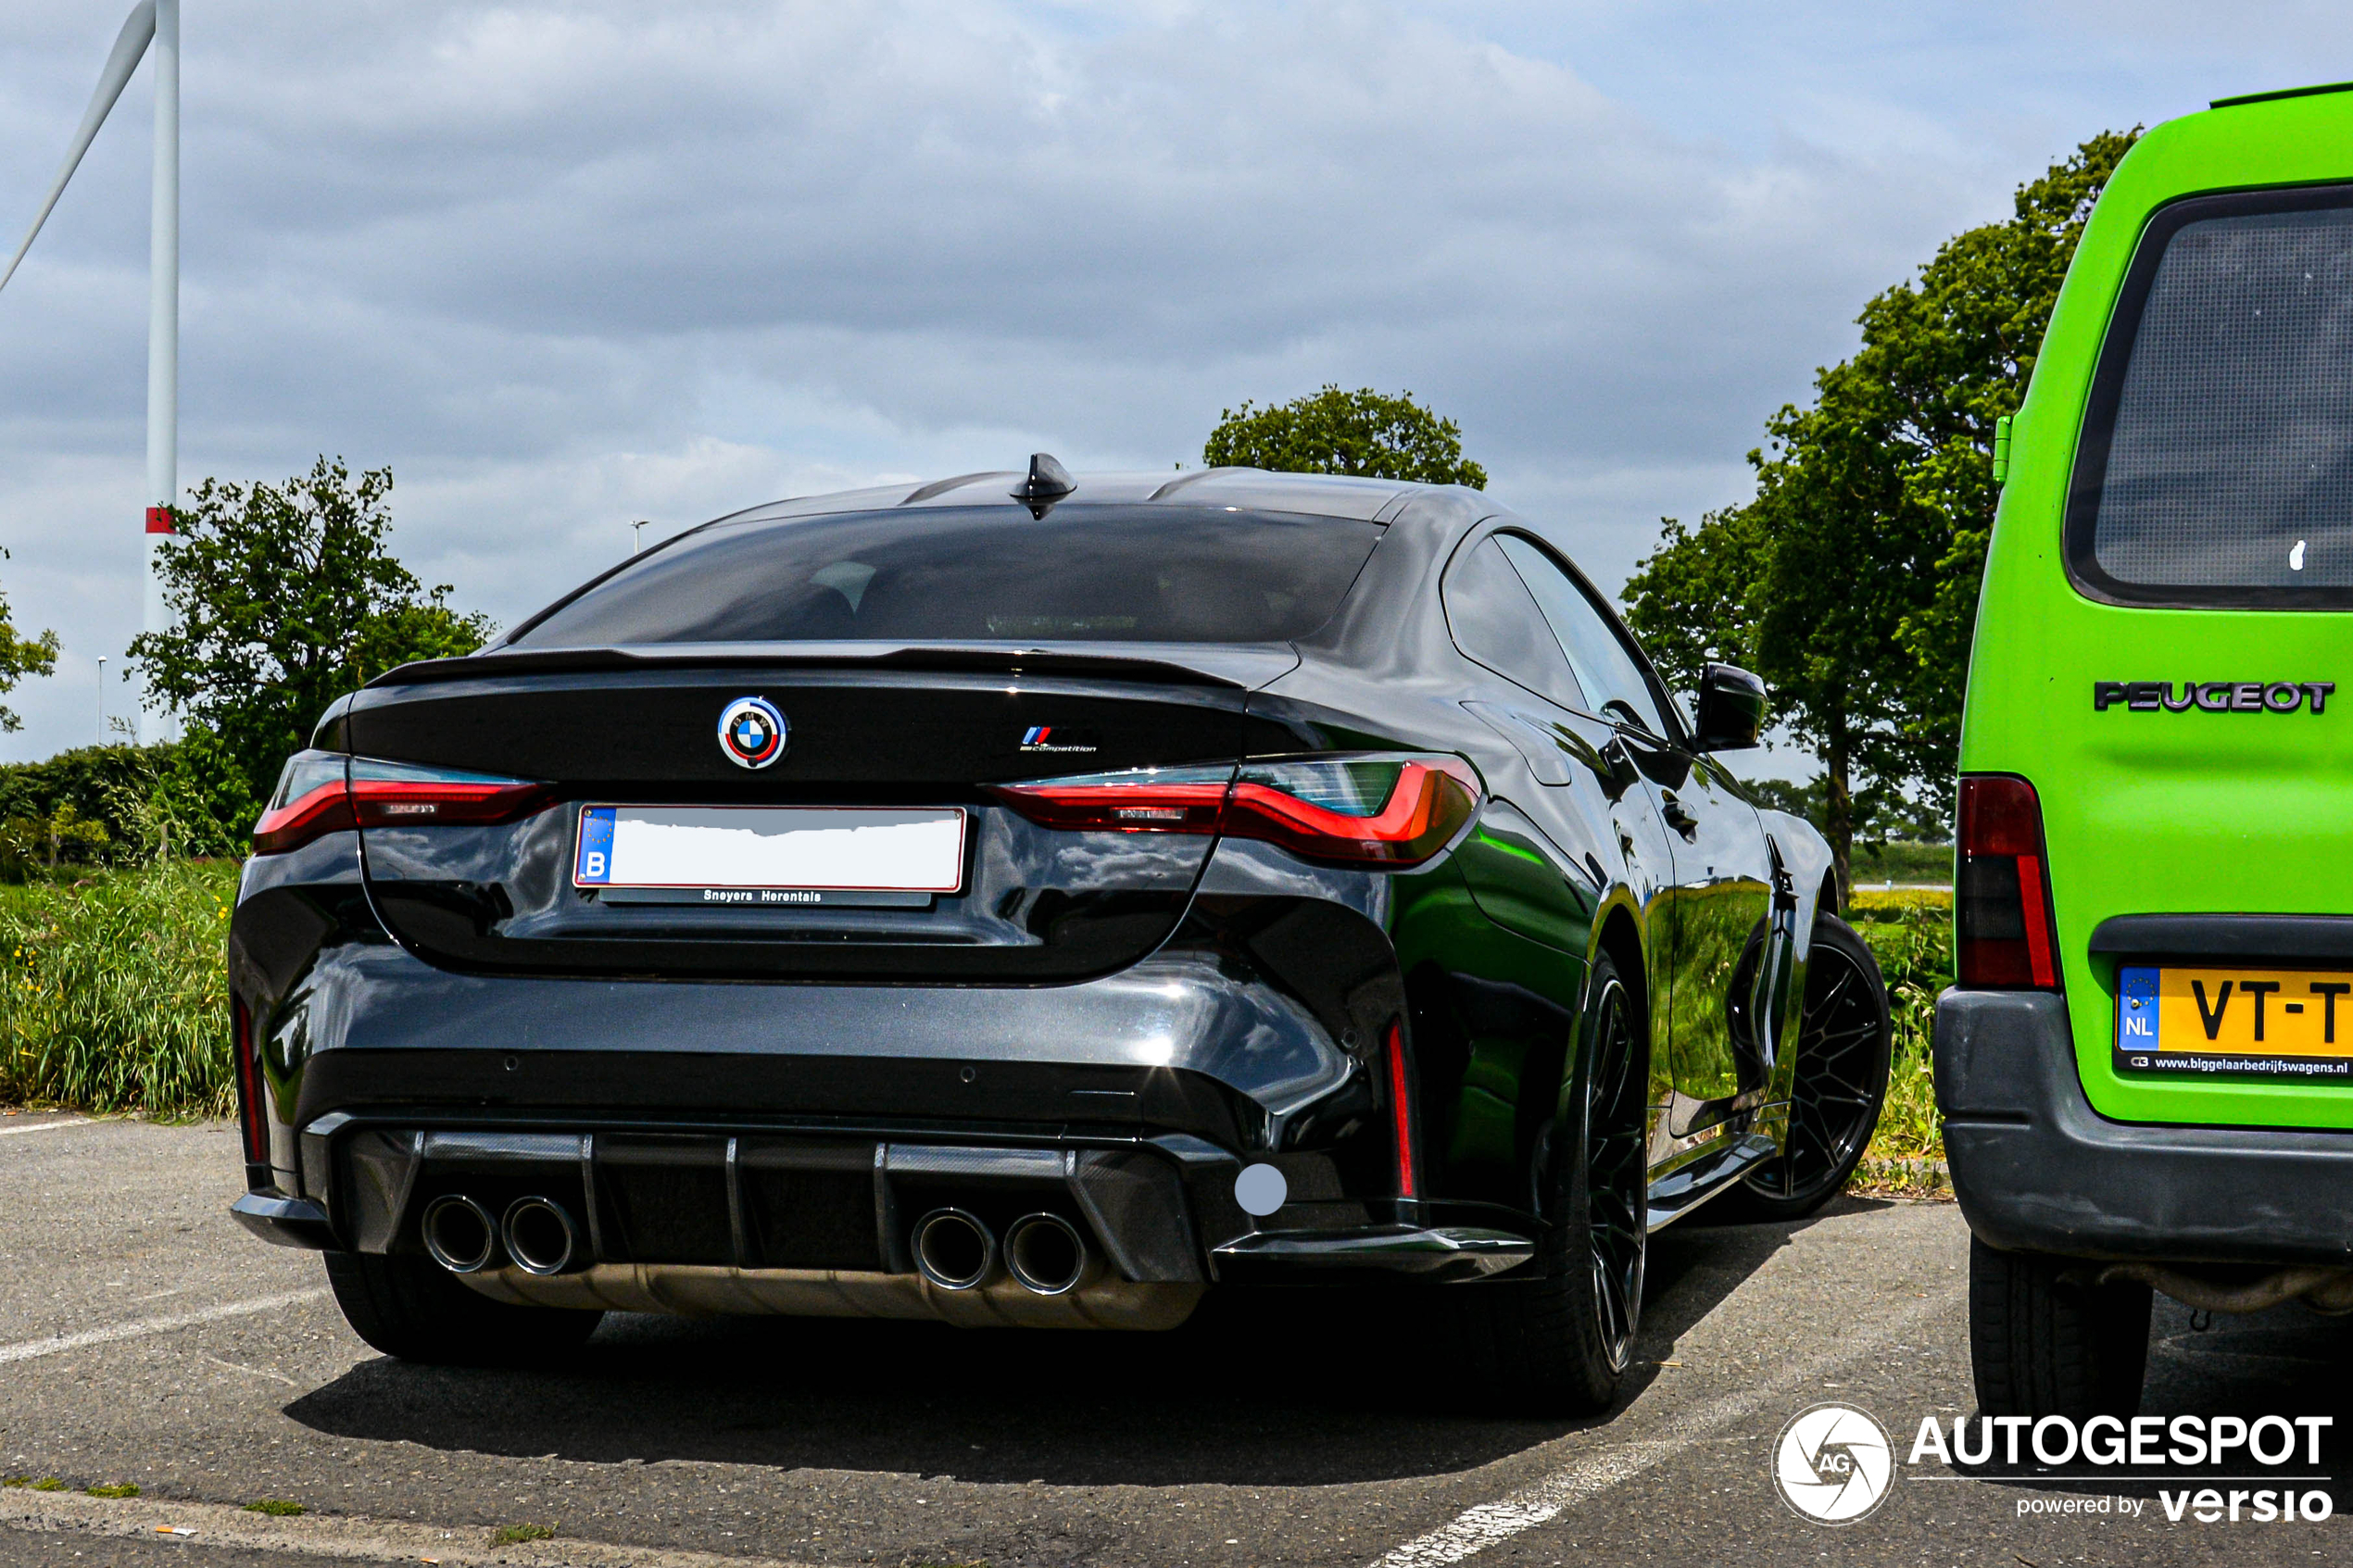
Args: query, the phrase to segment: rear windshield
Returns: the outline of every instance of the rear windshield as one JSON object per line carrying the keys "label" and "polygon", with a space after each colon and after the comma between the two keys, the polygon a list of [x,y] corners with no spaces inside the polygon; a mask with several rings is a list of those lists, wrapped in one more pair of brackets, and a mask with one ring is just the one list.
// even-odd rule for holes
{"label": "rear windshield", "polygon": [[2070,559],[2079,580],[2098,596],[2126,602],[2327,608],[2353,606],[2353,192],[2334,189],[2201,198],[2161,210],[2138,251],[2096,376],[2069,513]]}
{"label": "rear windshield", "polygon": [[1332,616],[1383,531],[1380,525],[1351,520],[1174,506],[1062,505],[1038,521],[1015,506],[862,512],[714,526],[644,558],[526,627],[509,646],[543,647],[749,641],[866,640],[1280,642],[1308,635]]}

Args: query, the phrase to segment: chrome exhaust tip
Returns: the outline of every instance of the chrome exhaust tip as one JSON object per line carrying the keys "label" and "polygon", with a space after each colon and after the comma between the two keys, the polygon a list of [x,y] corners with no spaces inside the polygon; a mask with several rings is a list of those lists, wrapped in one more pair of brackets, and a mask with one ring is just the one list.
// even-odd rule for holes
{"label": "chrome exhaust tip", "polygon": [[994,1273],[997,1261],[997,1240],[987,1225],[973,1214],[956,1208],[940,1208],[923,1216],[913,1227],[910,1245],[919,1273],[933,1286],[948,1291],[969,1291],[985,1284]]}
{"label": "chrome exhaust tip", "polygon": [[453,1273],[472,1274],[490,1265],[498,1245],[498,1226],[487,1210],[472,1198],[447,1193],[434,1199],[424,1210],[420,1228],[427,1251],[437,1263]]}
{"label": "chrome exhaust tip", "polygon": [[1077,1228],[1057,1213],[1039,1211],[1020,1217],[1008,1229],[1004,1245],[1008,1270],[1018,1283],[1037,1296],[1052,1297],[1067,1294],[1086,1281],[1093,1265],[1093,1252]]}
{"label": "chrome exhaust tip", "polygon": [[573,1263],[577,1248],[577,1232],[570,1215],[560,1205],[544,1197],[529,1196],[515,1199],[505,1211],[499,1232],[507,1251],[514,1263],[531,1274],[547,1276],[561,1273]]}

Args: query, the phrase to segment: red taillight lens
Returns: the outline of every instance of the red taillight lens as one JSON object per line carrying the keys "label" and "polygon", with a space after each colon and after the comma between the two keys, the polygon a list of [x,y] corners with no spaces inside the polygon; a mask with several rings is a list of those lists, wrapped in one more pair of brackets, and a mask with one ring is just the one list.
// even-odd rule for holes
{"label": "red taillight lens", "polygon": [[260,1090],[260,1082],[250,1013],[243,1000],[232,996],[233,1050],[237,1079],[241,1127],[248,1163],[266,1164],[269,1160],[266,1111]]}
{"label": "red taillight lens", "polygon": [[1258,763],[1245,764],[1235,784],[1222,830],[1232,835],[1272,842],[1306,859],[1389,865],[1416,865],[1444,847],[1476,810],[1479,791],[1477,776],[1464,761],[1450,756],[1408,759]]}
{"label": "red taillight lens", "polygon": [[1028,820],[1047,827],[1069,831],[1106,831],[1214,834],[1234,776],[1232,768],[1140,769],[1122,773],[1090,775],[997,787],[991,792]]}
{"label": "red taillight lens", "polygon": [[2039,801],[2032,784],[2020,777],[1971,774],[1959,781],[1956,919],[1957,980],[1963,987],[2060,989]]}
{"label": "red taillight lens", "polygon": [[1412,1131],[1413,1098],[1410,1090],[1410,1074],[1400,1024],[1390,1024],[1386,1043],[1391,1117],[1400,1197],[1411,1199],[1418,1195]]}
{"label": "red taillight lens", "polygon": [[1255,760],[1234,770],[1216,768],[1142,770],[999,786],[992,792],[1029,820],[1056,829],[1227,834],[1273,843],[1305,859],[1364,865],[1410,866],[1428,859],[1452,840],[1476,809],[1480,789],[1476,773],[1457,757],[1413,755]]}
{"label": "red taillight lens", "polygon": [[270,808],[256,824],[252,848],[258,854],[284,852],[331,832],[350,828],[492,823],[512,820],[540,809],[553,797],[547,786],[529,781],[316,752],[303,752],[289,759]]}
{"label": "red taillight lens", "polygon": [[258,854],[283,852],[331,832],[355,827],[346,786],[349,759],[338,753],[305,750],[289,757],[269,804],[254,829],[253,851]]}

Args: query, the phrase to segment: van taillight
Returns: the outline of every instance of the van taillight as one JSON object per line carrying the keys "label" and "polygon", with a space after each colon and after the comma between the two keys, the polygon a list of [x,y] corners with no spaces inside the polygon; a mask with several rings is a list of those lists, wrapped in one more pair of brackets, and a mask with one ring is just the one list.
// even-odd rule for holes
{"label": "van taillight", "polygon": [[1968,988],[2059,989],[2039,799],[2026,780],[2005,775],[1967,775],[1959,780],[1956,926],[1958,985]]}
{"label": "van taillight", "polygon": [[307,750],[290,759],[270,806],[255,826],[252,849],[256,854],[283,853],[333,832],[360,827],[478,825],[508,822],[540,809],[554,798],[547,785],[529,781]]}

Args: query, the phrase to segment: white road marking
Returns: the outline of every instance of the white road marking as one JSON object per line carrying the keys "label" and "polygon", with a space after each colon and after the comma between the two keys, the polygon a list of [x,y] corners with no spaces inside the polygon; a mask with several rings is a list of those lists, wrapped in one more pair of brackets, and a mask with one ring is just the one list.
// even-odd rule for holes
{"label": "white road marking", "polygon": [[72,1120],[55,1121],[26,1125],[9,1126],[0,1126],[0,1137],[95,1124],[93,1118],[77,1118]]}
{"label": "white road marking", "polygon": [[0,1347],[0,1364],[31,1360],[82,1348],[280,1309],[325,1298],[329,1292],[322,1286],[245,1300]]}
{"label": "white road marking", "polygon": [[1538,1525],[1787,1398],[1793,1390],[1857,1360],[1958,1300],[1963,1291],[1957,1286],[1924,1299],[1868,1331],[1868,1337],[1850,1337],[1839,1349],[1812,1358],[1765,1383],[1670,1417],[1665,1423],[1668,1436],[1616,1445],[1577,1461],[1498,1500],[1475,1505],[1443,1525],[1378,1558],[1372,1568],[1441,1568]]}

